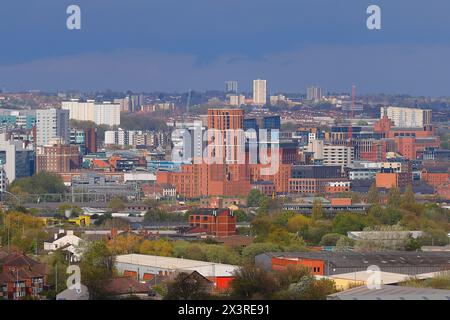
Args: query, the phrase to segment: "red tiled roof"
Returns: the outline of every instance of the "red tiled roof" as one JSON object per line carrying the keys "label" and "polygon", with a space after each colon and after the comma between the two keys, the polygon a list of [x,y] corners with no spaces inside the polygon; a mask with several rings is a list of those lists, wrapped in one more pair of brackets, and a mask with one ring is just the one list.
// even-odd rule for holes
{"label": "red tiled roof", "polygon": [[150,290],[149,285],[141,283],[129,277],[121,277],[119,278],[115,278],[109,281],[105,287],[105,291],[110,295],[121,295],[135,293],[135,294],[144,293],[148,293]]}

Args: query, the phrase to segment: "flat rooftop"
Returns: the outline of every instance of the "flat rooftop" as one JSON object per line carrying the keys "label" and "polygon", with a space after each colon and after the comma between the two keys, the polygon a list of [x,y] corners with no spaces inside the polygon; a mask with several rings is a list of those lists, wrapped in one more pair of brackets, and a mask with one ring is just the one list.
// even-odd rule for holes
{"label": "flat rooftop", "polygon": [[382,285],[380,289],[370,289],[366,286],[362,286],[327,296],[329,300],[450,300],[450,290],[445,290],[426,288],[417,288],[401,286],[386,285]]}
{"label": "flat rooftop", "polygon": [[135,254],[130,254],[126,255],[120,255],[116,257],[116,263],[136,265],[161,269],[174,270],[183,271],[181,270],[192,271],[196,271],[206,277],[228,277],[233,276],[233,273],[240,267],[233,265],[223,264],[217,263],[193,260],[159,256]]}
{"label": "flat rooftop", "polygon": [[380,267],[397,266],[447,266],[450,270],[450,252],[422,252],[400,251],[388,251],[384,252],[370,252],[366,253],[354,252],[277,252],[265,253],[273,257],[289,259],[310,259],[327,261],[331,265],[335,267],[366,267],[372,265],[379,265]]}

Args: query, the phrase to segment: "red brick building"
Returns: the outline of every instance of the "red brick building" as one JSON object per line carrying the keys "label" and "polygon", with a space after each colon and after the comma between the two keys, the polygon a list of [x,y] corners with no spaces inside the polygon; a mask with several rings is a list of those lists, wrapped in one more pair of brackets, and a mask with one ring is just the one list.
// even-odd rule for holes
{"label": "red brick building", "polygon": [[36,173],[43,172],[50,172],[54,173],[67,172],[78,169],[81,164],[81,158],[78,145],[71,145],[55,144],[47,146],[37,147],[36,152]]}
{"label": "red brick building", "polygon": [[43,292],[46,281],[46,265],[38,262],[22,254],[16,253],[12,253],[0,258],[0,266],[1,270],[0,277],[0,297],[7,300],[18,300],[30,297],[38,297]]}
{"label": "red brick building", "polygon": [[437,186],[448,184],[450,181],[450,177],[449,166],[427,166],[422,169],[421,178],[423,181],[430,185],[434,187],[439,187]]}
{"label": "red brick building", "polygon": [[383,173],[381,172],[376,174],[376,187],[379,188],[383,188],[390,189],[394,187],[399,188],[403,188],[407,186],[407,185],[411,183],[411,174],[408,172],[393,172]]}
{"label": "red brick building", "polygon": [[89,129],[85,129],[85,142],[86,152],[89,153],[96,153],[97,151],[97,133],[96,128],[87,128]]}
{"label": "red brick building", "polygon": [[388,117],[384,117],[378,121],[374,126],[374,132],[382,134],[382,138],[386,138],[407,137],[420,138],[435,137],[435,131],[434,127],[430,126],[430,125],[419,128],[411,128],[395,127],[394,123]]}
{"label": "red brick building", "polygon": [[276,192],[274,183],[271,181],[257,181],[252,183],[252,189],[254,189],[258,190],[263,194],[267,196],[271,196],[275,194]]}
{"label": "red brick building", "polygon": [[[395,127],[393,122],[386,117],[384,117],[374,125],[374,132],[382,134],[382,138],[391,139],[395,142],[396,150],[399,153],[409,160],[413,160],[417,158],[417,153],[424,150],[428,147],[440,147],[440,138],[436,136],[434,127],[429,125],[419,128],[405,128]],[[374,161],[371,159],[365,159],[368,160]]]}
{"label": "red brick building", "polygon": [[427,148],[440,148],[440,138],[438,137],[417,138],[411,137],[396,137],[394,139],[396,146],[397,152],[399,153],[409,160],[413,160],[417,159],[418,152],[423,151]]}
{"label": "red brick building", "polygon": [[350,187],[330,187],[333,186],[344,184],[349,181],[344,178],[290,178],[289,181],[289,193],[294,194],[309,194],[307,195],[330,193],[345,192]]}
{"label": "red brick building", "polygon": [[450,201],[450,183],[446,183],[448,184],[441,185],[437,187],[436,188],[436,193],[439,197],[444,199],[448,201],[449,199]]}
{"label": "red brick building", "polygon": [[351,184],[350,181],[340,181],[338,182],[329,182],[325,187],[325,193],[330,194],[334,194],[341,193],[350,192],[351,188]]}
{"label": "red brick building", "polygon": [[205,232],[209,235],[220,237],[226,237],[231,236],[236,234],[236,218],[233,213],[230,209],[216,209],[202,208],[204,209],[199,209],[189,216],[189,224],[191,228],[191,233],[200,232]]}
{"label": "red brick building", "polygon": [[313,275],[324,275],[324,261],[320,260],[303,258],[293,258],[277,257],[273,257],[271,263],[272,261],[272,270],[278,271],[285,270],[289,266],[296,266],[306,268],[310,270]]}
{"label": "red brick building", "polygon": [[157,172],[157,184],[169,184],[174,186],[180,196],[188,198],[198,198],[204,196],[230,196],[247,195],[251,189],[250,178],[250,171],[248,165],[235,164],[231,165],[221,164],[194,164],[190,165],[181,165],[181,172]]}

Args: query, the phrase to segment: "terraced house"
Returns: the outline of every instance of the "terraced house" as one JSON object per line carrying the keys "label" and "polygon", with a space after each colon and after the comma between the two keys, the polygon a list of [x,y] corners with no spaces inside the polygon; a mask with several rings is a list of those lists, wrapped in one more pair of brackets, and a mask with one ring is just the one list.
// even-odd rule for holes
{"label": "terraced house", "polygon": [[46,283],[46,265],[38,262],[22,254],[16,253],[12,253],[8,254],[3,252],[0,256],[0,299],[11,300],[19,300],[27,298],[38,298],[43,291]]}

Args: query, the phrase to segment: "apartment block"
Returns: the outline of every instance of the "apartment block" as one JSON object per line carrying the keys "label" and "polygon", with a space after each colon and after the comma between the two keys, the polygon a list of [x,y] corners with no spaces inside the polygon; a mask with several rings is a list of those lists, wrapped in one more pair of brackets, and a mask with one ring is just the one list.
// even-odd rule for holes
{"label": "apartment block", "polygon": [[386,117],[393,121],[394,125],[397,127],[409,128],[420,127],[431,125],[432,115],[432,111],[430,110],[413,108],[399,107],[390,106],[388,107],[381,107],[381,118]]}
{"label": "apartment block", "polygon": [[121,104],[117,103],[106,102],[98,103],[94,100],[88,100],[85,102],[81,102],[78,100],[72,100],[68,101],[62,101],[62,110],[68,110],[70,114],[70,119],[82,121],[90,121],[96,123],[97,125],[120,126],[120,120]]}
{"label": "apartment block", "polygon": [[194,228],[189,232],[204,232],[210,235],[221,237],[226,237],[231,236],[236,234],[236,218],[233,213],[230,209],[212,209],[206,208],[204,209],[198,209],[194,211],[194,213],[189,216],[189,224],[191,228]]}
{"label": "apartment block", "polygon": [[81,159],[79,151],[79,147],[76,145],[67,145],[59,143],[55,143],[45,146],[41,146],[36,148],[36,172],[50,172],[54,173],[69,172],[79,168],[81,164]]}
{"label": "apartment block", "polygon": [[39,146],[47,145],[51,140],[56,138],[61,139],[65,143],[69,143],[69,111],[65,110],[57,109],[47,109],[43,110],[37,110],[36,115],[37,119],[36,126],[36,145]]}

